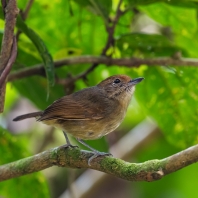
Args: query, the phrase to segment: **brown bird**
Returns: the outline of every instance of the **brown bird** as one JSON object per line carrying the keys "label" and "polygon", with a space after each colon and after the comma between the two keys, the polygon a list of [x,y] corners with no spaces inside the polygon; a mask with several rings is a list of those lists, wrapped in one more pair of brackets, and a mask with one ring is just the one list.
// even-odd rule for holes
{"label": "brown bird", "polygon": [[86,88],[72,94],[63,97],[59,99],[54,102],[43,111],[36,112],[23,115],[17,117],[12,121],[19,121],[24,119],[29,118],[35,117],[37,121],[50,125],[62,130],[66,139],[67,144],[64,146],[72,146],[68,138],[66,133],[68,133],[75,137],[80,143],[92,150],[95,154],[89,159],[88,164],[90,165],[91,160],[98,156],[107,155],[107,153],[99,152],[88,145],[82,140],[89,140],[96,139],[100,138],[116,129],[120,125],[124,118],[129,104],[133,94],[135,90],[135,85],[145,79],[141,77],[132,80],[129,76],[123,75],[116,75],[108,78],[104,80],[97,85],[92,87]]}

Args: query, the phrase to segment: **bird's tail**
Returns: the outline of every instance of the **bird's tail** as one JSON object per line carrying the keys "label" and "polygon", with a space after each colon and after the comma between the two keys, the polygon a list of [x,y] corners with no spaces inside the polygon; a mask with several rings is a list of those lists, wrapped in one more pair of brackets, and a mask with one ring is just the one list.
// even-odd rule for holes
{"label": "bird's tail", "polygon": [[23,120],[29,118],[31,118],[39,116],[42,114],[42,111],[38,111],[40,112],[35,112],[22,115],[18,116],[17,117],[12,120],[14,121],[18,121]]}

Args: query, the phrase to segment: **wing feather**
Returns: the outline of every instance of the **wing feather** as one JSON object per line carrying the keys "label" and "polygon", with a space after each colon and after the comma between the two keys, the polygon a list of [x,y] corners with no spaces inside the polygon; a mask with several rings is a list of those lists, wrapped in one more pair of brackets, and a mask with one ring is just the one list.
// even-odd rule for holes
{"label": "wing feather", "polygon": [[89,88],[82,90],[73,94],[66,96],[63,97],[53,103],[45,110],[44,110],[42,114],[38,120],[39,121],[58,119],[67,120],[82,120],[99,119],[103,118],[105,115],[105,110],[108,104],[107,104],[103,102],[102,103],[98,102],[97,101],[101,99],[100,93],[95,93],[95,90],[87,91],[92,88]]}

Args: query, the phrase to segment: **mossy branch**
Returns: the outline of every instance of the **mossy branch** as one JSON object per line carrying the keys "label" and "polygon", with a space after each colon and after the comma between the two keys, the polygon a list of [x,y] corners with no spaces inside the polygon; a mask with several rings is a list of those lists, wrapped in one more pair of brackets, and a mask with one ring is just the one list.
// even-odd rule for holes
{"label": "mossy branch", "polygon": [[164,159],[158,160],[153,160],[147,161],[143,163],[131,163],[123,161],[123,160],[107,156],[95,158],[91,163],[91,166],[88,165],[88,160],[94,153],[74,148],[69,148],[59,147],[48,150],[36,155],[26,158],[7,164],[0,166],[0,181],[2,181],[21,176],[42,170],[54,166],[74,168],[88,168],[104,172],[126,180],[133,181],[153,181],[158,180],[162,178],[166,175],[176,171],[198,161],[198,145],[196,145]]}

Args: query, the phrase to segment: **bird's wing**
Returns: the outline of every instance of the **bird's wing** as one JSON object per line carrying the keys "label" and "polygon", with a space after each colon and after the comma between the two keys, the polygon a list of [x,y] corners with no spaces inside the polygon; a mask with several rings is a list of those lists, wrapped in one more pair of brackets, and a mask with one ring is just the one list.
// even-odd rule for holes
{"label": "bird's wing", "polygon": [[90,96],[85,98],[85,100],[82,99],[84,99],[83,97],[77,100],[76,101],[72,94],[61,98],[53,103],[45,110],[43,112],[38,120],[38,121],[51,120],[55,119],[70,120],[85,120],[96,119],[100,119],[104,117],[105,109],[106,108],[102,105],[97,103],[95,103],[94,96]]}

